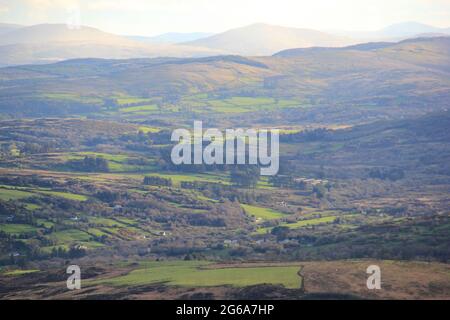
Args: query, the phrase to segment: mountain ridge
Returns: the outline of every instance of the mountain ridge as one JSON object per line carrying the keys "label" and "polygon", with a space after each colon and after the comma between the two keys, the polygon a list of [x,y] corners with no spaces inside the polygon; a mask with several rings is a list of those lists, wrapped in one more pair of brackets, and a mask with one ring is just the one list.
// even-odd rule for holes
{"label": "mountain ridge", "polygon": [[281,50],[294,47],[309,47],[321,45],[332,46],[341,46],[347,44],[353,44],[353,40],[338,36],[336,36],[312,29],[292,28],[261,23],[256,23],[244,27],[232,29],[210,37],[194,41],[188,42],[185,44],[221,50],[231,54],[235,54],[247,56],[258,56],[270,55]]}

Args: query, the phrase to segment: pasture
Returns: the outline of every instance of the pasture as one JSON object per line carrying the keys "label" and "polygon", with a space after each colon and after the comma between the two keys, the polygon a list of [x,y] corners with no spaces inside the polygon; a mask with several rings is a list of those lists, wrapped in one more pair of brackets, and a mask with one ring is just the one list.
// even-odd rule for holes
{"label": "pasture", "polygon": [[270,284],[281,285],[287,288],[299,288],[301,280],[297,273],[301,267],[297,266],[286,265],[274,266],[252,266],[248,264],[244,267],[231,265],[225,266],[214,266],[211,262],[199,261],[172,261],[168,262],[155,262],[147,263],[126,275],[113,278],[96,280],[89,284],[108,284],[114,286],[132,286],[145,285],[157,283],[164,283],[171,286],[192,287],[201,287],[224,286],[242,287],[260,284]]}

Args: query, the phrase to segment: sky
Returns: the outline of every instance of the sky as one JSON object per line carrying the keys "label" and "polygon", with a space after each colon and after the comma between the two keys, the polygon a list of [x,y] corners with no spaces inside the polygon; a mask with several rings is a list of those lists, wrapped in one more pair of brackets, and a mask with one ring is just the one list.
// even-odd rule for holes
{"label": "sky", "polygon": [[294,27],[329,30],[366,31],[379,29],[395,23],[415,21],[440,27],[450,27],[450,0],[277,0],[106,0],[0,0],[0,22],[29,25],[43,23],[66,23],[79,18],[79,23],[117,34],[150,36],[168,32],[218,32],[255,23],[266,23]]}

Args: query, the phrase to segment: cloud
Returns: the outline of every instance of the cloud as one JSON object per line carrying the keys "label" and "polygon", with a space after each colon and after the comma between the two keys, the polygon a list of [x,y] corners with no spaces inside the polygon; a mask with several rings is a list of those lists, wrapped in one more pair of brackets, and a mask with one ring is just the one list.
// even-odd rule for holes
{"label": "cloud", "polygon": [[[197,6],[202,6],[207,2],[204,0],[191,0],[187,1],[175,0],[154,0],[150,1],[134,0],[99,0],[93,1],[85,0],[84,3],[86,8],[99,11],[102,10],[127,11],[135,11],[139,12],[143,11],[154,10],[167,9],[171,10],[179,8],[193,8]],[[209,0],[210,2],[214,2],[214,0]]]}
{"label": "cloud", "polygon": [[8,7],[4,5],[0,4],[0,14],[6,13],[9,12],[9,7]]}
{"label": "cloud", "polygon": [[14,0],[0,0],[0,9],[3,3],[10,7],[6,19],[24,24],[47,23],[61,23],[67,20],[68,12],[75,7],[79,8],[82,15],[82,23],[112,32],[131,34],[153,34],[171,31],[199,31],[218,32],[256,22],[324,30],[342,29],[347,30],[375,30],[390,24],[406,21],[416,21],[434,25],[447,27],[450,15],[450,0],[316,0],[312,1],[308,0]]}
{"label": "cloud", "polygon": [[33,8],[34,9],[47,9],[52,8],[63,7],[72,6],[77,4],[81,1],[75,0],[22,0],[25,4]]}
{"label": "cloud", "polygon": [[7,0],[0,0],[0,14],[6,13],[9,12],[10,8],[8,3]]}

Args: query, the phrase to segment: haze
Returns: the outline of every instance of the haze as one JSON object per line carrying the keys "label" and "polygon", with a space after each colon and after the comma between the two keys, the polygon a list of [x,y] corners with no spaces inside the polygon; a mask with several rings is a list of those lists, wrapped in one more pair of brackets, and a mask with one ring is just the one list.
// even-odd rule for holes
{"label": "haze", "polygon": [[192,0],[188,1],[170,0],[155,0],[149,1],[129,0],[125,1],[115,0],[0,0],[0,21],[4,22],[30,25],[42,23],[64,23],[68,20],[73,9],[79,7],[81,14],[81,24],[93,26],[112,33],[130,35],[142,35],[149,36],[171,31],[192,32],[198,31],[211,32],[220,32],[233,28],[257,22],[261,22],[292,27],[309,28],[320,30],[338,30],[361,31],[376,30],[390,24],[406,21],[415,21],[440,27],[450,27],[450,0],[361,0],[357,1],[347,0],[318,0],[314,1],[284,0],[248,0],[244,1],[232,0],[225,1],[213,0]]}

